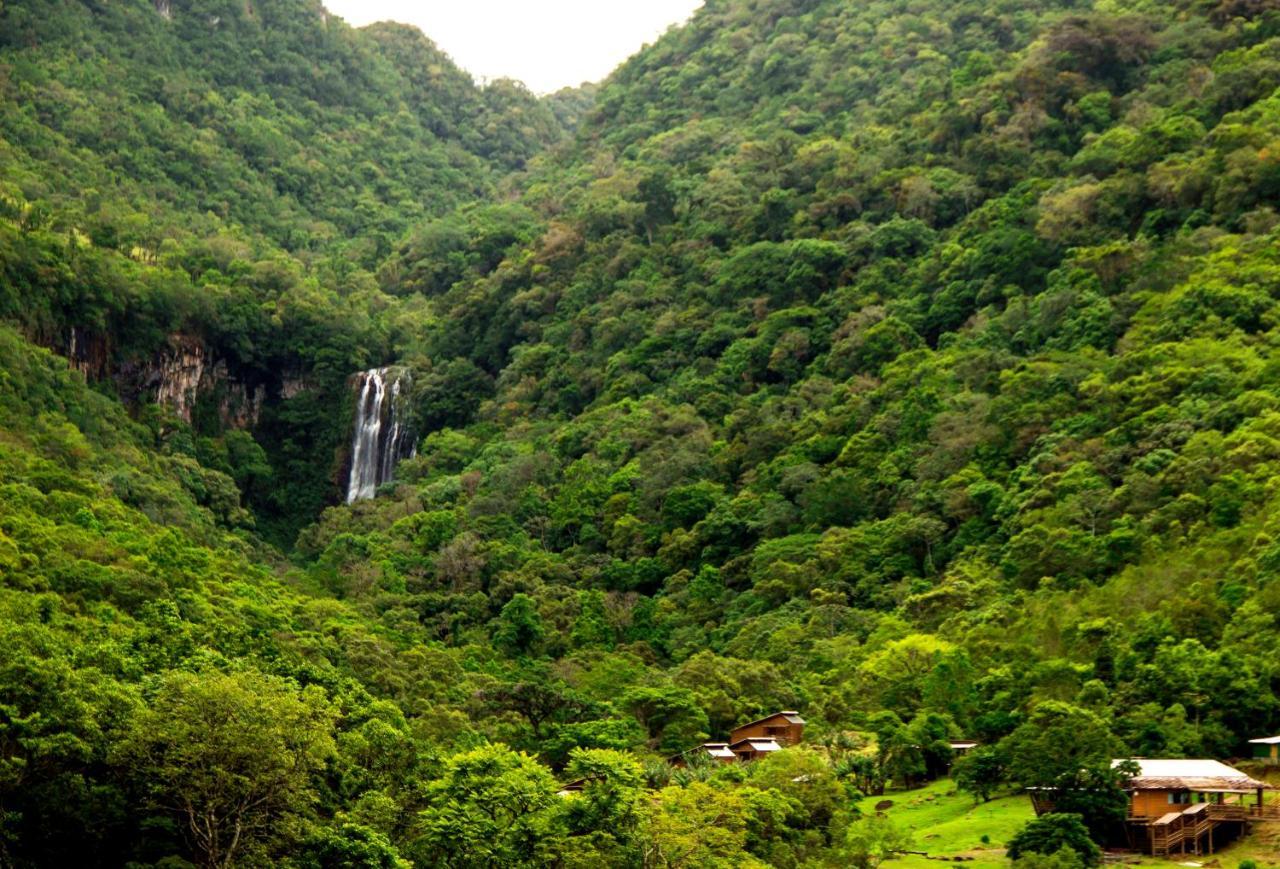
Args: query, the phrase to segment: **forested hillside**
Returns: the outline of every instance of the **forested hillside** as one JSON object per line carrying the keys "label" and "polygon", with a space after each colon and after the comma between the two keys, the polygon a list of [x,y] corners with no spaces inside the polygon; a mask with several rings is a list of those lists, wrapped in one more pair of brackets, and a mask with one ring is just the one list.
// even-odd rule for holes
{"label": "forested hillside", "polygon": [[[537,100],[513,82],[479,88],[415,30],[389,24],[355,31],[306,2],[5,2],[0,11],[0,379],[0,865],[597,866],[872,866],[903,840],[858,800],[948,769],[956,736],[982,743],[954,772],[979,800],[1008,787],[1047,787],[1097,835],[1124,814],[1110,757],[1247,757],[1249,739],[1280,730],[1280,374],[1272,355],[1280,336],[1280,4],[1269,0],[868,0],[713,0],[598,86]],[[359,370],[392,362],[404,369],[417,452],[372,499],[342,506]],[[804,714],[805,745],[747,765],[674,769],[661,760],[778,708]]]}
{"label": "forested hillside", "polygon": [[[209,371],[185,418],[199,435],[219,437],[228,419],[251,423],[274,472],[272,486],[244,487],[263,534],[286,545],[333,494],[345,437],[346,376],[394,357],[395,335],[414,325],[393,314],[371,275],[411,226],[461,207],[486,209],[509,172],[560,139],[580,109],[537,101],[518,84],[502,80],[482,90],[418,31],[390,23],[355,31],[311,1],[82,3],[55,1],[9,3],[0,12],[0,212],[9,220],[0,230],[5,278],[0,287],[0,315],[16,321],[33,340],[67,355],[95,381],[115,380],[116,391],[135,401],[184,352],[197,347]],[[240,407],[228,407],[228,394],[241,396]]]}

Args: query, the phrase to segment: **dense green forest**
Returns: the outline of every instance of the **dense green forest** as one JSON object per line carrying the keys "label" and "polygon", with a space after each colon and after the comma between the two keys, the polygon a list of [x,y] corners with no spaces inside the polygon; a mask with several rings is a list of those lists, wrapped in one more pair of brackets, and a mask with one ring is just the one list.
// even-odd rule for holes
{"label": "dense green forest", "polygon": [[[1096,838],[1125,811],[1111,757],[1247,757],[1249,739],[1280,731],[1280,362],[1280,1],[1260,0],[713,0],[598,84],[539,98],[509,80],[479,87],[418,31],[394,24],[353,30],[310,0],[3,0],[0,28],[0,866],[853,866],[868,869],[906,840],[885,818],[859,812],[861,798],[932,779],[952,766],[951,738],[979,740],[953,777],[979,800],[1021,787],[1049,788]],[[343,504],[359,371],[392,363],[413,374],[406,402],[418,448],[373,499]],[[804,744],[750,764],[674,769],[662,760],[776,709],[798,709],[808,721]],[[1014,851],[1022,869],[1070,869],[1098,858],[1089,844],[1044,857],[1031,830]]]}

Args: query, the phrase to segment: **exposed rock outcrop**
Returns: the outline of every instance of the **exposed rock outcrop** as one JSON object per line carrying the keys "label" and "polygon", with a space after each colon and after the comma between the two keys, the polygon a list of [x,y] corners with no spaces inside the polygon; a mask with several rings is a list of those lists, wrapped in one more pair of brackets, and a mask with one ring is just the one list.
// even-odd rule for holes
{"label": "exposed rock outcrop", "polygon": [[[190,423],[197,396],[203,388],[207,389],[214,372],[209,364],[208,353],[203,343],[188,336],[175,335],[170,337],[168,349],[161,352],[144,386],[153,390],[156,403],[168,406],[178,416]],[[225,378],[225,363],[220,372]]]}
{"label": "exposed rock outcrop", "polygon": [[[201,400],[211,402],[223,427],[247,429],[257,425],[269,393],[268,384],[260,379],[251,380],[234,374],[227,360],[215,357],[206,343],[197,337],[185,334],[169,335],[165,345],[149,359],[116,360],[107,336],[82,327],[73,327],[56,350],[64,353],[71,367],[81,372],[91,381],[112,380],[121,399],[134,404],[151,400],[166,407],[190,424]],[[280,391],[282,398],[289,398],[312,386],[302,374],[282,379]]]}
{"label": "exposed rock outcrop", "polygon": [[111,352],[109,343],[105,335],[91,332],[81,327],[72,327],[66,339],[64,352],[72,368],[83,373],[88,380],[95,381],[104,379],[109,376]]}
{"label": "exposed rock outcrop", "polygon": [[[310,371],[290,365],[273,371],[248,370],[221,354],[201,337],[188,333],[170,333],[160,348],[149,356],[125,357],[113,343],[109,332],[76,325],[67,331],[29,335],[30,339],[66,357],[71,368],[81,372],[89,382],[110,382],[121,399],[129,406],[153,402],[164,406],[183,420],[206,428],[213,424],[213,414],[222,428],[251,429],[258,427],[265,407],[273,403],[290,400],[321,387]],[[399,383],[392,383],[390,389],[398,391]]]}

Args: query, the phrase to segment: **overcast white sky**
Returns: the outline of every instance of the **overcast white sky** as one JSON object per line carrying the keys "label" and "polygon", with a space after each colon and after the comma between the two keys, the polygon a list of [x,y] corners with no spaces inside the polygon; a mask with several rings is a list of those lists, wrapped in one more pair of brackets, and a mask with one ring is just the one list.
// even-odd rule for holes
{"label": "overcast white sky", "polygon": [[522,81],[534,92],[545,93],[587,81],[598,81],[646,43],[654,41],[669,25],[685,21],[703,0],[454,0],[325,0],[329,10],[356,26],[389,19],[415,25],[477,79],[508,76]]}

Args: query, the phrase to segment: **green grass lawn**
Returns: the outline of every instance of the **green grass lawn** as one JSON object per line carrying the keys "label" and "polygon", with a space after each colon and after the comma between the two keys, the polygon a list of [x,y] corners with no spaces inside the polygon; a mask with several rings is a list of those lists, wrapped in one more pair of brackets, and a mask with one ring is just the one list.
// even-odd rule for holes
{"label": "green grass lawn", "polygon": [[[879,797],[869,797],[859,804],[863,812],[871,813],[878,802],[891,799],[894,805],[885,812],[899,827],[910,831],[913,839],[912,850],[924,851],[933,856],[969,856],[974,862],[965,864],[978,869],[1004,866],[1004,843],[1034,815],[1029,799],[1023,794],[1001,796],[986,803],[976,804],[971,796],[958,791],[951,780],[942,780],[916,790],[891,792]],[[905,855],[890,861],[894,869],[938,869],[939,862],[914,855]]]}
{"label": "green grass lawn", "polygon": [[[909,847],[936,857],[964,856],[972,859],[961,864],[976,869],[1007,869],[1008,863],[1004,856],[1005,842],[1034,815],[1029,799],[1023,794],[1007,794],[982,804],[975,804],[971,796],[958,791],[951,780],[940,780],[920,789],[892,792],[860,801],[859,808],[865,813],[873,813],[878,802],[890,800],[894,803],[885,812],[900,828],[910,831],[913,841]],[[1184,863],[1199,863],[1210,869],[1235,869],[1242,860],[1253,859],[1260,867],[1280,867],[1280,823],[1257,825],[1253,835],[1232,844],[1210,856],[1164,859],[1135,855],[1125,855],[1123,865],[1133,864],[1156,869],[1173,869]],[[939,869],[941,862],[916,855],[903,855],[885,862],[887,869]]]}

